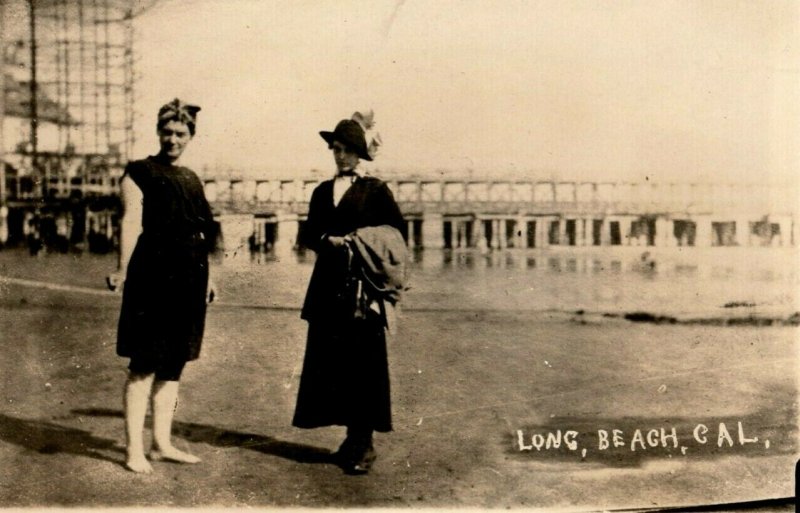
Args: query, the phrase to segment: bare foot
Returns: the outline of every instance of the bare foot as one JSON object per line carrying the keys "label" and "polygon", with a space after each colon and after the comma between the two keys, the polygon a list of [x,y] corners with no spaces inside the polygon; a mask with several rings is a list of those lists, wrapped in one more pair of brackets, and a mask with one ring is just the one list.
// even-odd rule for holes
{"label": "bare foot", "polygon": [[150,453],[150,458],[155,461],[165,461],[189,464],[195,464],[201,462],[201,459],[187,452],[181,451],[174,447],[171,447],[166,449],[153,449]]}
{"label": "bare foot", "polygon": [[138,455],[140,456],[128,457],[125,466],[127,469],[137,473],[149,474],[153,472],[153,469],[151,465],[143,455]]}

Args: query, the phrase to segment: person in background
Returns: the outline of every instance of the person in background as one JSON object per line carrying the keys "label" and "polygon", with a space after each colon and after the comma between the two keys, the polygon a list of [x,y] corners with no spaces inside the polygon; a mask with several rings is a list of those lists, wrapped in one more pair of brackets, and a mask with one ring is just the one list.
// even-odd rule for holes
{"label": "person in background", "polygon": [[[0,204],[0,249],[4,247],[8,240],[9,235],[8,226],[8,208],[6,205]],[[0,163],[0,167],[4,165],[3,163]]]}
{"label": "person in background", "polygon": [[215,291],[209,276],[209,255],[216,235],[211,209],[205,197],[202,183],[194,172],[176,163],[195,134],[196,117],[200,108],[175,99],[162,107],[158,113],[157,128],[160,150],[157,155],[128,163],[121,181],[123,211],[118,271],[107,278],[111,290],[122,288],[122,303],[118,329],[117,355],[130,358],[129,375],[124,390],[125,422],[127,452],[126,467],[134,472],[151,473],[153,468],[145,455],[143,439],[144,423],[149,400],[152,400],[153,442],[150,459],[196,464],[200,458],[176,448],[171,441],[172,419],[177,404],[179,380],[186,363],[199,357],[204,330],[207,304],[213,300]]}
{"label": "person in background", "polygon": [[41,214],[38,207],[35,212],[26,212],[25,215],[23,225],[23,230],[28,246],[30,255],[35,256],[39,255],[44,250],[44,246],[41,235],[41,221],[40,223]]}
{"label": "person in background", "polygon": [[340,121],[332,132],[319,132],[332,152],[337,171],[335,177],[319,184],[312,193],[307,220],[300,240],[317,255],[301,314],[308,323],[307,342],[293,422],[294,427],[309,428],[338,425],[347,427],[347,436],[335,454],[337,463],[349,474],[368,473],[376,455],[373,445],[373,431],[387,432],[392,430],[388,361],[385,331],[387,323],[381,307],[371,308],[377,302],[361,301],[361,281],[353,279],[353,242],[358,231],[366,227],[381,227],[394,232],[405,250],[401,232],[404,222],[399,208],[386,184],[377,178],[366,176],[357,168],[361,159],[370,161],[378,141],[366,142],[365,129],[371,128],[373,116],[356,113],[353,118]]}

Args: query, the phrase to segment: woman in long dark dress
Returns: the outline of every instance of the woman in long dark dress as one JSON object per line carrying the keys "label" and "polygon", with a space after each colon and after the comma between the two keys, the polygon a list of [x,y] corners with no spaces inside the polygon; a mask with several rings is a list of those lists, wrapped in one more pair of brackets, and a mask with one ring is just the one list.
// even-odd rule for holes
{"label": "woman in long dark dress", "polygon": [[124,392],[127,453],[126,467],[135,472],[149,473],[153,470],[144,453],[143,432],[148,399],[152,398],[153,424],[153,445],[149,459],[162,459],[183,463],[198,463],[200,459],[173,446],[171,442],[171,424],[177,401],[179,380],[185,364],[199,357],[205,322],[206,305],[213,297],[214,292],[209,277],[208,255],[215,231],[210,207],[205,197],[202,184],[193,171],[175,164],[195,133],[196,114],[201,109],[176,99],[160,108],[157,125],[160,153],[128,164],[121,182],[123,209],[118,272],[109,277],[109,286],[116,288],[124,282],[122,304],[118,330],[117,354],[130,358],[129,373]]}
{"label": "woman in long dark dress", "polygon": [[378,314],[354,319],[352,290],[348,288],[348,253],[345,247],[345,237],[362,227],[388,225],[401,230],[404,219],[387,185],[378,178],[363,176],[357,168],[360,159],[371,160],[362,126],[356,120],[342,120],[332,132],[319,132],[332,150],[337,169],[335,178],[323,182],[313,191],[303,235],[304,244],[316,252],[317,256],[301,315],[309,324],[306,350],[293,423],[295,427],[308,428],[338,425],[347,426],[347,437],[337,453],[338,461],[347,473],[366,473],[375,457],[372,439],[373,431],[387,432],[392,430],[389,378],[384,320]]}

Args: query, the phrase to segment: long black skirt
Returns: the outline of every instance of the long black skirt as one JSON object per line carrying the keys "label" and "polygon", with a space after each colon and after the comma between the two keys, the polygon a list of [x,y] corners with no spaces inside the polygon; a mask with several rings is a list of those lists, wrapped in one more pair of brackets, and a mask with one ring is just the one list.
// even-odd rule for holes
{"label": "long black skirt", "polygon": [[306,350],[293,423],[295,427],[308,428],[336,425],[362,427],[381,432],[392,431],[389,373],[385,333],[381,319],[376,318],[367,320],[352,320],[344,322],[314,321],[309,324]]}

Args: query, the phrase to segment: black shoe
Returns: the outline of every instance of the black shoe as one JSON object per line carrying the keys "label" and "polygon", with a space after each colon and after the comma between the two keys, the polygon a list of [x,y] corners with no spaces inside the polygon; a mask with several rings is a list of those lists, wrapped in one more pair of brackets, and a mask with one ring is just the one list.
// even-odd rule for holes
{"label": "black shoe", "polygon": [[345,473],[351,475],[363,475],[368,473],[377,457],[377,455],[373,447],[371,445],[363,450],[358,458],[343,462],[342,467]]}

